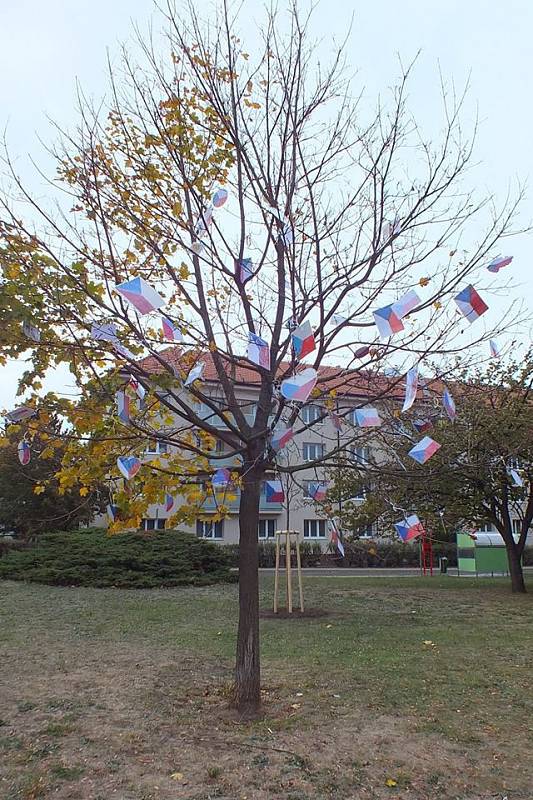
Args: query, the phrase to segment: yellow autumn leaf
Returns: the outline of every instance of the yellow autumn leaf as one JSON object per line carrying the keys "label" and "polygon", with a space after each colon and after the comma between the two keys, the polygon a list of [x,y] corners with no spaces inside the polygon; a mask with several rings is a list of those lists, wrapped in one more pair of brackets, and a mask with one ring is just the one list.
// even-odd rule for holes
{"label": "yellow autumn leaf", "polygon": [[36,485],[33,490],[34,494],[39,495],[45,492],[45,487],[42,485]]}
{"label": "yellow autumn leaf", "polygon": [[393,787],[397,786],[397,781],[391,778],[387,778],[386,782],[385,780],[385,785],[389,787]]}
{"label": "yellow autumn leaf", "polygon": [[183,774],[180,772],[175,772],[170,775],[170,778],[174,780],[179,781],[183,779]]}
{"label": "yellow autumn leaf", "polygon": [[89,491],[88,487],[87,487],[84,486],[79,489],[79,495],[82,497],[84,497],[88,495]]}

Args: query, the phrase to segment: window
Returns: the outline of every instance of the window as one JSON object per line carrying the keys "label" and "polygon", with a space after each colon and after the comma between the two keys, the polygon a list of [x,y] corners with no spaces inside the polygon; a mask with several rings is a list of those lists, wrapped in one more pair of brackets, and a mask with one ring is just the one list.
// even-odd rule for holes
{"label": "window", "polygon": [[222,439],[217,439],[216,441],[214,451],[215,449],[215,453],[220,454],[224,453],[225,449],[225,443]]}
{"label": "window", "polygon": [[259,520],[258,527],[258,533],[259,539],[273,538],[275,534],[276,528],[276,519],[272,518],[265,518]]}
{"label": "window", "polygon": [[150,441],[148,444],[145,452],[148,454],[163,454],[168,452],[168,443],[163,441],[158,440],[156,441]]}
{"label": "window", "polygon": [[350,451],[350,455],[353,461],[355,461],[357,464],[366,465],[368,464],[370,456],[370,451],[369,447],[365,446],[359,447],[353,447]]}
{"label": "window", "polygon": [[323,414],[322,409],[319,405],[311,404],[302,408],[300,412],[300,416],[303,423],[308,424],[315,422],[318,420],[323,421]]}
{"label": "window", "polygon": [[522,526],[521,520],[517,519],[513,519],[512,522],[512,533],[514,534],[518,534],[518,536],[521,532],[521,524]]}
{"label": "window", "polygon": [[355,534],[361,538],[372,538],[373,534],[373,524],[367,524],[367,525],[357,529]]}
{"label": "window", "polygon": [[197,520],[196,525],[196,533],[199,538],[214,539],[223,539],[223,521],[221,520],[216,521],[210,520]]}
{"label": "window", "polygon": [[141,524],[141,529],[145,531],[150,530],[164,530],[166,520],[157,518],[143,518]]}
{"label": "window", "polygon": [[324,454],[324,445],[321,443],[303,443],[303,461],[313,461],[322,458]]}
{"label": "window", "polygon": [[488,522],[484,522],[479,525],[478,530],[480,532],[484,532],[488,533],[493,532],[493,527],[492,523]]}
{"label": "window", "polygon": [[304,538],[326,538],[326,520],[309,519],[311,520],[304,520]]}

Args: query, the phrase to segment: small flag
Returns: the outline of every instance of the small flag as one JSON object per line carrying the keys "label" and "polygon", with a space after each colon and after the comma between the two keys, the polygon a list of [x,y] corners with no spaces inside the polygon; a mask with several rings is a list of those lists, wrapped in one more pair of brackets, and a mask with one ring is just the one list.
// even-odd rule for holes
{"label": "small flag", "polygon": [[289,247],[294,241],[294,234],[290,223],[284,223],[281,235],[280,234],[280,239],[282,243],[285,247]]}
{"label": "small flag", "polygon": [[115,351],[119,353],[122,356],[131,360],[135,360],[136,358],[135,354],[121,343],[117,339],[113,344]]}
{"label": "small flag", "polygon": [[277,480],[268,481],[268,479],[265,483],[266,501],[268,503],[282,503],[285,498],[283,487],[281,481]]}
{"label": "small flag", "polygon": [[137,277],[129,281],[127,281],[115,286],[115,290],[137,309],[140,314],[144,315],[158,309],[165,304],[165,300],[141,277]]}
{"label": "small flag", "polygon": [[126,392],[121,390],[116,393],[117,414],[122,423],[126,425],[130,424],[130,399]]}
{"label": "small flag", "polygon": [[413,425],[418,433],[424,433],[429,430],[433,428],[433,420],[428,418],[429,419],[417,419],[413,420]]}
{"label": "small flag", "polygon": [[114,344],[118,342],[116,325],[112,323],[93,323],[91,327],[91,338],[98,341],[108,341]]}
{"label": "small flag", "polygon": [[421,535],[425,532],[423,526],[418,517],[419,516],[413,514],[401,521],[394,524],[396,530],[402,541],[407,542]]}
{"label": "small flag", "polygon": [[312,328],[309,321],[305,321],[291,332],[292,342],[296,358],[300,360],[304,358],[308,354],[312,352],[316,349],[316,344]]}
{"label": "small flag", "polygon": [[347,318],[345,316],[337,314],[333,314],[331,318],[331,323],[336,327],[341,327],[345,323],[347,322]]}
{"label": "small flag", "polygon": [[311,498],[317,502],[321,502],[325,500],[327,495],[327,483],[313,482],[308,483],[308,493]]}
{"label": "small flag", "polygon": [[24,321],[22,326],[23,334],[28,338],[32,340],[37,343],[39,343],[41,339],[41,334],[39,329],[27,321]]}
{"label": "small flag", "polygon": [[31,458],[31,450],[30,446],[28,442],[23,439],[18,445],[18,457],[21,464],[25,466],[30,462]]}
{"label": "small flag", "polygon": [[341,534],[334,520],[330,520],[329,523],[331,539],[330,540],[332,545],[337,548],[342,557],[346,556],[345,555],[345,551],[343,543],[341,538]]}
{"label": "small flag", "polygon": [[253,266],[251,258],[240,259],[234,259],[235,274],[237,281],[243,285],[249,280],[253,277]]}
{"label": "small flag", "polygon": [[22,405],[15,409],[5,414],[5,418],[12,424],[16,424],[24,420],[29,419],[37,415],[37,410],[29,406]]}
{"label": "small flag", "polygon": [[318,378],[316,370],[312,368],[308,368],[281,382],[280,392],[285,399],[300,402],[305,402],[308,398],[315,386]]}
{"label": "small flag", "polygon": [[477,319],[489,309],[473,286],[469,285],[459,293],[458,293],[454,299],[459,309],[469,322],[471,323]]}
{"label": "small flag", "polygon": [[452,396],[448,390],[446,389],[443,394],[442,402],[448,418],[452,421],[456,418],[456,408],[455,403]]}
{"label": "small flag", "polygon": [[400,319],[404,317],[417,307],[421,302],[421,301],[415,290],[410,290],[400,298],[400,299],[393,303],[391,307],[394,314]]}
{"label": "small flag", "polygon": [[489,342],[490,352],[491,359],[492,358],[500,358],[500,351],[497,344],[492,338]]}
{"label": "small flag", "polygon": [[499,255],[493,258],[487,267],[488,271],[493,273],[497,273],[500,269],[510,264],[513,260],[513,256],[503,256]]}
{"label": "small flag", "polygon": [[167,493],[165,495],[165,510],[166,512],[170,512],[174,506],[174,498],[171,494]]}
{"label": "small flag", "polygon": [[441,445],[428,436],[426,436],[411,449],[408,454],[411,457],[420,464],[424,464],[426,462],[440,449]]}
{"label": "small flag", "polygon": [[524,485],[523,479],[521,477],[518,472],[514,469],[509,469],[509,473],[512,478],[515,485],[516,486],[523,487]]}
{"label": "small flag", "polygon": [[212,484],[214,488],[222,488],[227,486],[230,481],[231,474],[229,469],[225,468],[219,468],[214,474],[212,478]]}
{"label": "small flag", "polygon": [[223,207],[228,198],[228,191],[223,188],[218,188],[212,196],[212,203],[215,208]]}
{"label": "small flag", "polygon": [[209,206],[202,211],[199,215],[195,227],[195,235],[201,236],[205,234],[211,226],[213,218],[213,209]]}
{"label": "small flag", "polygon": [[294,432],[292,427],[279,427],[274,430],[272,434],[271,444],[272,450],[278,451],[282,449],[292,440],[294,436]]}
{"label": "small flag", "polygon": [[268,343],[259,336],[250,331],[248,334],[248,345],[247,356],[250,361],[266,369],[270,369],[270,351]]}
{"label": "small flag", "polygon": [[114,522],[117,519],[119,511],[119,507],[117,505],[113,504],[108,504],[107,507],[107,513],[110,520]]}
{"label": "small flag", "polygon": [[373,312],[374,320],[380,334],[381,338],[386,338],[390,337],[404,329],[402,321],[394,311],[392,305],[388,305]]}
{"label": "small flag", "polygon": [[194,381],[202,379],[203,371],[205,366],[204,362],[198,362],[190,371],[184,383],[184,386],[190,386]]}
{"label": "small flag", "polygon": [[380,427],[382,423],[381,417],[380,419],[377,409],[373,407],[363,407],[365,408],[355,409],[355,414],[357,425],[360,427]]}
{"label": "small flag", "polygon": [[140,400],[143,400],[146,394],[146,390],[136,377],[131,374],[129,379],[128,386],[132,388],[132,389]]}
{"label": "small flag", "polygon": [[414,403],[416,399],[418,384],[418,365],[416,365],[407,372],[406,379],[405,397],[401,412],[404,412],[410,409]]}
{"label": "small flag", "polygon": [[162,316],[161,319],[163,335],[165,339],[172,341],[179,342],[183,342],[183,337],[181,332],[179,328],[175,326],[171,320],[164,316]]}
{"label": "small flag", "polygon": [[141,465],[139,458],[132,456],[122,456],[117,458],[117,466],[123,476],[128,480],[134,477],[140,469]]}

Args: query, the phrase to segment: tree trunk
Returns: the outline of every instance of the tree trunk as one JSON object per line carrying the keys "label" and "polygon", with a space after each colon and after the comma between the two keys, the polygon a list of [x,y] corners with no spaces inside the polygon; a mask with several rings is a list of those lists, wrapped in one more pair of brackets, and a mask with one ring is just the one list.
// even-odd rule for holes
{"label": "tree trunk", "polygon": [[515,543],[506,543],[509,568],[511,579],[512,593],[526,593],[526,589],[524,579],[520,555]]}
{"label": "tree trunk", "polygon": [[261,476],[253,470],[246,474],[246,470],[241,493],[239,516],[240,539],[239,548],[239,614],[234,693],[234,705],[240,713],[248,717],[257,716],[260,706],[260,660],[259,637],[259,587],[258,564],[258,531]]}

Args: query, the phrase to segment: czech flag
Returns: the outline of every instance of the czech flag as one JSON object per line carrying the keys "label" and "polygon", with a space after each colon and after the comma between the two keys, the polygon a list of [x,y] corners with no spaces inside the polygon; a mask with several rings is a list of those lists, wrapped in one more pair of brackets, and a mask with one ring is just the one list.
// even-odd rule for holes
{"label": "czech flag", "polygon": [[166,512],[170,512],[174,506],[174,497],[170,494],[166,493],[165,496],[165,510]]}
{"label": "czech flag", "polygon": [[223,207],[228,198],[228,191],[223,188],[218,188],[212,196],[212,203],[215,208]]}
{"label": "czech flag", "polygon": [[37,410],[31,407],[23,405],[5,414],[5,418],[12,424],[16,424],[22,421],[33,417],[37,415]]}
{"label": "czech flag", "polygon": [[428,436],[426,436],[409,451],[408,455],[421,464],[423,464],[427,461],[440,449],[441,445]]}
{"label": "czech flag", "polygon": [[331,539],[330,540],[333,546],[337,547],[338,550],[342,557],[346,556],[343,544],[340,533],[334,521],[330,520],[329,525],[330,529]]}
{"label": "czech flag", "polygon": [[406,379],[405,399],[402,408],[402,412],[409,410],[412,406],[416,399],[418,386],[418,365],[416,365],[407,372]]}
{"label": "czech flag", "polygon": [[513,260],[513,256],[502,256],[500,255],[491,260],[491,261],[487,267],[488,271],[493,273],[497,273],[500,269],[510,264]]}
{"label": "czech flag", "polygon": [[281,383],[280,392],[285,399],[301,402],[305,402],[308,398],[315,386],[318,378],[316,370],[312,368],[308,368],[296,374],[285,380]]}
{"label": "czech flag", "polygon": [[327,484],[325,483],[314,482],[308,484],[308,493],[310,497],[314,500],[318,502],[322,502],[326,499],[327,491]]}
{"label": "czech flag", "polygon": [[25,466],[30,462],[31,458],[31,451],[30,446],[28,442],[23,439],[18,445],[18,457],[21,464]]}
{"label": "czech flag", "polygon": [[377,411],[374,407],[365,407],[367,408],[356,409],[355,414],[357,425],[360,427],[381,427],[382,421]]}
{"label": "czech flag", "polygon": [[381,338],[387,338],[405,329],[400,318],[393,310],[393,305],[388,305],[372,313]]}
{"label": "czech flag", "polygon": [[259,336],[252,332],[249,332],[248,337],[248,345],[247,356],[250,361],[266,369],[270,369],[270,351],[268,343]]}
{"label": "czech flag", "polygon": [[212,484],[214,488],[222,488],[227,486],[230,481],[230,470],[226,468],[219,468],[214,474],[212,478]]}
{"label": "czech flag", "polygon": [[491,358],[499,358],[500,356],[500,352],[497,344],[494,339],[493,341],[492,338],[489,342],[490,352]]}
{"label": "czech flag", "polygon": [[133,279],[115,286],[116,291],[135,307],[141,315],[149,313],[165,305],[165,301],[142,277],[137,277]]}
{"label": "czech flag", "polygon": [[420,299],[415,290],[410,290],[398,300],[392,304],[391,308],[394,314],[400,319],[407,315],[421,303]]}
{"label": "czech flag", "polygon": [[418,433],[424,433],[429,430],[433,428],[433,420],[428,418],[429,419],[417,419],[413,420],[413,425]]}
{"label": "czech flag", "polygon": [[294,432],[292,427],[284,427],[282,428],[277,428],[272,432],[271,446],[273,450],[278,451],[282,449],[292,440],[294,436]]}
{"label": "czech flag", "polygon": [[112,520],[110,521],[115,521],[117,518],[119,511],[119,509],[117,505],[112,504],[108,504],[107,507],[107,511],[108,517]]}
{"label": "czech flag", "polygon": [[174,324],[171,320],[164,316],[162,316],[161,321],[162,325],[162,329],[164,338],[171,341],[182,342],[183,338],[181,331]]}
{"label": "czech flag", "polygon": [[203,371],[205,366],[204,362],[199,362],[191,369],[184,382],[184,386],[190,385],[196,380],[202,380]]}
{"label": "czech flag", "polygon": [[294,348],[295,356],[301,360],[308,354],[312,352],[316,349],[316,344],[312,328],[309,321],[305,321],[298,327],[292,331],[292,343]]}
{"label": "czech flag", "polygon": [[281,481],[277,480],[274,480],[265,482],[266,501],[268,503],[282,503],[285,498],[284,492]]}
{"label": "czech flag", "polygon": [[128,480],[135,476],[141,467],[141,461],[136,456],[122,456],[117,458],[117,466],[124,478]]}
{"label": "czech flag", "polygon": [[128,425],[130,421],[130,399],[126,392],[121,390],[116,393],[116,397],[117,411],[119,418],[123,424]]}
{"label": "czech flag", "polygon": [[418,515],[412,515],[399,522],[394,524],[396,530],[402,541],[407,542],[421,535],[425,532],[422,524],[417,516]]}
{"label": "czech flag", "polygon": [[442,400],[444,408],[449,419],[452,421],[456,418],[456,408],[455,403],[452,396],[447,389],[444,392]]}
{"label": "czech flag", "polygon": [[253,266],[251,258],[240,259],[234,259],[235,274],[236,278],[239,283],[244,284],[253,277]]}
{"label": "czech flag", "polygon": [[458,294],[454,299],[460,311],[471,324],[474,321],[487,311],[488,307],[477,292],[473,286],[469,285]]}

